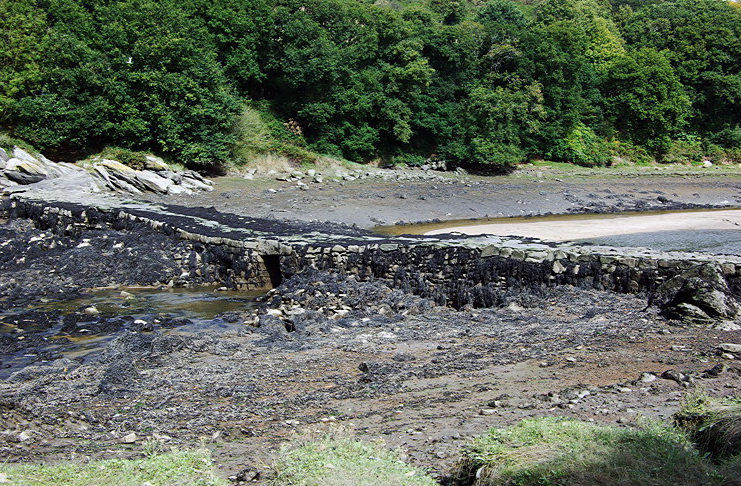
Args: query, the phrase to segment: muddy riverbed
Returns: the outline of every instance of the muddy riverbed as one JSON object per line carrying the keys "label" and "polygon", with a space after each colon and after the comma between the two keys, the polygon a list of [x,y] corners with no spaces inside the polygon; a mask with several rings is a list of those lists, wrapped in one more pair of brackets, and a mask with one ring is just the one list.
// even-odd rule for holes
{"label": "muddy riverbed", "polygon": [[[268,477],[275,452],[296,430],[344,425],[365,440],[379,438],[442,478],[465,443],[488,427],[508,425],[526,416],[561,415],[625,426],[644,416],[670,419],[687,389],[699,385],[716,397],[741,392],[741,361],[718,355],[722,343],[741,343],[741,331],[682,325],[659,316],[646,297],[564,287],[508,296],[500,308],[454,310],[391,288],[386,281],[361,282],[315,271],[294,276],[256,303],[229,308],[190,333],[173,332],[161,323],[184,316],[132,314],[132,319],[86,310],[97,303],[90,288],[113,287],[120,297],[126,285],[166,286],[179,272],[173,262],[178,240],[148,232],[93,230],[70,236],[39,230],[23,220],[2,220],[0,226],[0,310],[24,318],[6,320],[0,338],[3,359],[11,353],[35,354],[0,382],[0,456],[6,461],[81,461],[103,457],[137,457],[153,445],[187,447],[205,440],[226,478],[248,467],[260,470],[260,480]],[[232,179],[209,194],[180,198],[178,204],[213,206],[225,211],[284,219],[327,220],[366,227],[384,223],[460,217],[468,206],[475,215],[585,211],[591,202],[637,209],[670,204],[656,199],[663,194],[677,206],[738,204],[741,179],[725,174],[702,177],[682,175],[620,180],[532,174],[526,177],[489,179],[464,177],[400,181],[359,180],[301,189],[287,183],[263,180],[237,185]],[[64,323],[65,316],[33,314],[52,301],[77,299],[67,318],[66,338],[71,343],[44,355],[48,329]],[[92,324],[106,329],[110,337],[93,356],[74,354],[76,333]]]}

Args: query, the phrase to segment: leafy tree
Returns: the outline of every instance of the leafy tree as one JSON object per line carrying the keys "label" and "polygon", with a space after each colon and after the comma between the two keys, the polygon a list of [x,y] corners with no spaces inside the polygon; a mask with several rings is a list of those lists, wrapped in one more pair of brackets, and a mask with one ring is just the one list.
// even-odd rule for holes
{"label": "leafy tree", "polygon": [[336,0],[313,0],[309,1],[285,0],[278,5],[268,68],[268,84],[271,94],[288,117],[295,118],[318,150],[357,159],[367,159],[392,146],[408,142],[411,137],[412,102],[429,82],[432,71],[420,51],[421,45],[409,36],[407,26],[395,11]]}
{"label": "leafy tree", "polygon": [[522,39],[523,57],[520,70],[524,78],[536,81],[541,85],[545,109],[545,121],[537,136],[529,140],[528,148],[531,153],[551,154],[572,128],[581,123],[591,127],[601,123],[600,98],[598,87],[598,78],[594,68],[587,57],[589,39],[584,32],[572,23],[567,21],[560,21],[545,25],[536,25],[525,34]]}
{"label": "leafy tree", "polygon": [[56,150],[60,156],[79,156],[79,152],[112,144],[128,148],[146,148],[175,157],[189,165],[206,165],[225,160],[228,156],[229,130],[237,105],[217,60],[206,30],[199,21],[188,17],[175,1],[123,0],[104,2],[85,2],[81,0],[50,0],[46,8],[50,23],[49,33],[43,46],[42,77],[39,90],[20,99],[17,104],[18,134],[32,140],[42,148]]}
{"label": "leafy tree", "polygon": [[741,119],[741,77],[741,10],[722,0],[673,0],[652,5],[637,11],[625,28],[625,37],[636,46],[653,48],[662,52],[670,62],[681,82],[686,88],[692,104],[690,126],[694,131],[727,144],[734,140],[723,140],[723,134],[735,132]]}
{"label": "leafy tree", "polygon": [[41,78],[40,64],[42,40],[44,36],[46,22],[45,13],[39,9],[35,0],[0,0],[0,34],[0,42],[4,48],[0,51],[0,123],[6,118],[14,100],[26,94],[36,88]]}
{"label": "leafy tree", "polygon": [[669,62],[663,54],[649,48],[645,48],[631,52],[611,65],[603,83],[604,108],[608,122],[617,129],[619,134],[636,143],[647,146],[655,151],[662,152],[667,148],[672,135],[675,135],[682,126],[690,108],[689,98]]}

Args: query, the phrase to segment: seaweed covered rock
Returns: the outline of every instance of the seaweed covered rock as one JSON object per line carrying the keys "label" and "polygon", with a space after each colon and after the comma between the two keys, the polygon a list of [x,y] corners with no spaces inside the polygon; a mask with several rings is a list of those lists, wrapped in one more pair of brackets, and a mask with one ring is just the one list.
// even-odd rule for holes
{"label": "seaweed covered rock", "polygon": [[692,323],[707,324],[727,320],[734,320],[738,318],[741,307],[737,299],[731,291],[721,269],[716,265],[707,264],[693,268],[669,280],[660,286],[657,292],[658,296],[658,302],[662,315],[668,318]]}

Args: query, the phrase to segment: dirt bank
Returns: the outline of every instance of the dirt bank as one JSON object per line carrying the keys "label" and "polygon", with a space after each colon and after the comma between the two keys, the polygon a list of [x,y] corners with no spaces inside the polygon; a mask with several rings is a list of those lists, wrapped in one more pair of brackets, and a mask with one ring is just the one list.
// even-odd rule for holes
{"label": "dirt bank", "polygon": [[[383,438],[389,446],[405,449],[411,461],[443,476],[464,443],[488,427],[505,425],[527,416],[564,415],[607,423],[629,424],[641,415],[667,419],[677,408],[685,389],[701,385],[713,396],[737,395],[741,386],[741,362],[717,351],[723,343],[741,343],[741,331],[687,326],[663,319],[644,297],[564,288],[510,296],[501,308],[453,310],[391,288],[384,282],[360,282],[311,271],[288,280],[266,297],[258,311],[229,312],[213,321],[239,324],[231,330],[181,334],[156,326],[135,328],[128,321],[110,330],[114,338],[94,357],[69,356],[63,351],[36,359],[0,383],[0,456],[7,461],[86,460],[93,457],[134,457],[156,444],[186,446],[206,440],[226,478],[250,465],[267,477],[275,450],[297,429],[341,422],[363,438]],[[383,218],[385,223],[461,216],[467,205],[475,215],[585,211],[591,201],[615,209],[668,204],[657,199],[660,191],[678,204],[736,204],[739,178],[726,174],[700,178],[675,175],[647,179],[603,180],[584,175],[533,175],[493,180],[458,176],[452,180],[381,181],[369,179],[322,184],[303,190],[284,182],[259,180],[242,187],[218,180],[214,193],[166,201],[183,205],[202,205],[254,216],[327,220],[371,226]],[[169,272],[175,242],[129,232],[46,235],[21,220],[0,221],[6,243],[0,251],[0,286],[5,296],[3,311],[17,304],[33,307],[58,294],[79,295],[87,286],[165,282],[158,275]],[[16,330],[2,334],[3,343],[17,350],[42,338],[33,325],[14,324]],[[104,325],[116,316],[101,315],[91,320]],[[134,273],[145,254],[146,271]],[[121,242],[131,252],[119,252]],[[69,263],[60,274],[59,262]],[[112,257],[111,271],[103,271]]]}

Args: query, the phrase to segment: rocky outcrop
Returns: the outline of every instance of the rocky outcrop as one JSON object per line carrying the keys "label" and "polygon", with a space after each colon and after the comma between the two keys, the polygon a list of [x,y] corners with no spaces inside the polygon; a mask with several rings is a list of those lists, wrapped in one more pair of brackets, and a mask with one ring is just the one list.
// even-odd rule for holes
{"label": "rocky outcrop", "polygon": [[148,155],[141,170],[134,169],[114,160],[100,158],[81,164],[53,162],[42,155],[33,155],[17,146],[10,153],[0,148],[0,187],[11,188],[13,192],[25,190],[21,187],[53,180],[62,185],[66,182],[69,187],[83,188],[94,192],[111,191],[135,194],[150,192],[165,194],[190,194],[195,192],[212,190],[212,183],[193,171],[177,171],[172,169],[161,159]]}
{"label": "rocky outcrop", "polygon": [[732,321],[738,318],[741,307],[731,290],[720,266],[711,264],[705,264],[688,270],[670,279],[659,287],[657,291],[659,304],[663,315],[669,318],[680,320],[691,323],[710,323],[720,320]]}

